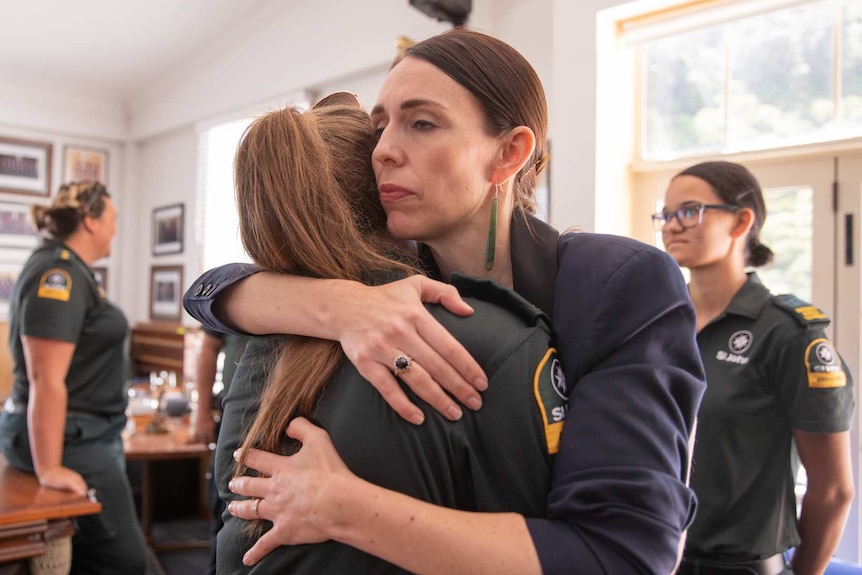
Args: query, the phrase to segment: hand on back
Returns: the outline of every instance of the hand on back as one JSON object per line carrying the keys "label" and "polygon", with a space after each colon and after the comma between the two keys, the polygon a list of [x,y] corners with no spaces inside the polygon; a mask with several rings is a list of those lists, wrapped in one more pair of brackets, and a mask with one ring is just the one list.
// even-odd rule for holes
{"label": "hand on back", "polygon": [[399,375],[400,379],[435,410],[452,420],[460,418],[462,411],[453,397],[473,410],[482,406],[479,392],[487,388],[487,378],[480,367],[464,348],[426,309],[422,302],[440,304],[455,315],[468,316],[473,312],[453,286],[421,276],[413,276],[393,283],[372,287],[362,286],[349,298],[342,301],[343,319],[339,340],[348,358],[362,375],[379,391],[390,406],[406,420],[419,424],[425,419],[422,411],[408,399],[395,378],[395,359],[403,354],[411,358],[408,368]]}

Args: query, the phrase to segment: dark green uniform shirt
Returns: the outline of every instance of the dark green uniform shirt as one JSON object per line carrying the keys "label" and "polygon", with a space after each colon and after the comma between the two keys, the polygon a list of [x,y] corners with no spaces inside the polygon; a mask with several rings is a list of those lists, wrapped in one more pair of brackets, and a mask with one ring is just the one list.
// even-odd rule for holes
{"label": "dark green uniform shirt", "polygon": [[221,403],[228,392],[239,362],[243,354],[247,343],[250,338],[249,336],[224,333],[205,327],[202,329],[206,334],[221,341],[221,352],[225,354],[222,366],[222,377],[221,379],[223,387],[218,396],[216,407],[221,408]]}
{"label": "dark green uniform shirt", "polygon": [[97,414],[123,414],[128,400],[126,391],[124,342],[128,329],[128,323],[122,311],[107,300],[86,264],[73,252],[60,242],[46,240],[27,260],[13,289],[10,301],[10,333],[9,344],[14,365],[13,399],[16,405],[26,405],[30,393],[21,335],[66,341],[76,345],[66,379],[68,394],[68,411]]}
{"label": "dark green uniform shirt", "polygon": [[[405,387],[408,397],[423,408],[427,420],[420,427],[404,421],[346,359],[322,394],[312,419],[327,430],[338,453],[353,473],[371,482],[435,504],[468,511],[510,511],[533,517],[545,517],[552,454],[556,453],[566,414],[567,391],[563,372],[551,343],[548,317],[516,294],[488,281],[453,277],[453,282],[475,311],[470,317],[455,317],[440,306],[428,306],[432,314],[458,339],[483,367],[490,381],[479,412],[466,410],[461,420],[452,423],[420,401]],[[402,574],[405,570],[344,544],[331,541],[315,545],[279,546],[251,569],[240,561],[252,543],[243,521],[225,514],[225,524],[218,536],[218,574]],[[255,415],[272,356],[284,339],[279,337],[251,339],[225,402],[225,411],[216,454],[216,479],[222,499],[236,499],[226,486],[234,471],[232,454]]]}
{"label": "dark green uniform shirt", "polygon": [[691,482],[699,502],[696,516],[687,538],[687,553],[695,555],[718,555],[761,557],[781,552],[799,543],[794,488],[799,463],[792,440],[793,430],[811,433],[835,433],[849,430],[854,404],[852,380],[845,364],[823,331],[830,321],[815,307],[789,295],[772,296],[753,273],[732,300],[725,312],[701,330],[697,337],[707,376],[707,388],[699,413]]}

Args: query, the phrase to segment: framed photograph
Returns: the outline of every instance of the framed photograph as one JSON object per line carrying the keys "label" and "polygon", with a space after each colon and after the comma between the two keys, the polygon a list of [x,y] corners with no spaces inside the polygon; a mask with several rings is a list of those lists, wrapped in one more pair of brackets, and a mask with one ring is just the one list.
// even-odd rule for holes
{"label": "framed photograph", "polygon": [[25,248],[31,250],[36,248],[39,242],[39,235],[31,223],[29,211],[29,205],[13,203],[0,202],[0,248]]}
{"label": "framed photograph", "polygon": [[183,266],[178,265],[174,266],[152,266],[151,271],[150,300],[150,315],[151,319],[177,320],[181,318],[183,287],[182,279],[183,273]]}
{"label": "framed photograph", "polygon": [[107,295],[108,283],[108,268],[105,266],[95,266],[90,268],[96,280],[99,285],[105,292]]}
{"label": "framed photograph", "polygon": [[13,287],[16,282],[26,260],[31,252],[23,250],[0,250],[0,321],[8,321],[9,309],[9,305]]}
{"label": "framed photograph", "polygon": [[153,255],[175,254],[183,252],[184,219],[184,204],[176,204],[153,209]]}
{"label": "framed photograph", "polygon": [[20,194],[35,196],[49,196],[51,188],[51,164],[52,144],[47,143],[13,139],[0,137],[0,192]]}
{"label": "framed photograph", "polygon": [[105,150],[71,145],[66,145],[64,150],[63,183],[78,182],[97,182],[107,185],[108,152]]}

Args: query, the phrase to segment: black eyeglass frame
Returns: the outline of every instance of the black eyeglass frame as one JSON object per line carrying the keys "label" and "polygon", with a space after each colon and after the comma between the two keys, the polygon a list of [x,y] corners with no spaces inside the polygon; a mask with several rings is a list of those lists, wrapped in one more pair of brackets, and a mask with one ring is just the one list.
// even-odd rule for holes
{"label": "black eyeglass frame", "polygon": [[[662,231],[665,226],[671,223],[674,218],[676,218],[682,229],[690,229],[702,223],[704,211],[709,209],[725,211],[732,213],[739,211],[743,207],[735,204],[713,204],[687,203],[672,211],[666,210],[652,214],[653,228],[657,231]],[[698,213],[696,222],[687,225],[684,221],[684,216],[683,212],[689,209],[696,209]]]}

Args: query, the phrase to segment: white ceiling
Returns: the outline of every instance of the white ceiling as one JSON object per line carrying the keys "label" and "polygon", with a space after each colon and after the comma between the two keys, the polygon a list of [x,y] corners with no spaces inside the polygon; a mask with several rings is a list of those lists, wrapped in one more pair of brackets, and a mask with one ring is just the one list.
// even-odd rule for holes
{"label": "white ceiling", "polygon": [[294,0],[0,0],[0,91],[6,82],[39,86],[68,86],[70,92],[98,94],[106,98],[127,101],[169,73],[179,64],[187,63],[218,46],[224,47],[238,41],[275,9],[287,9]]}

